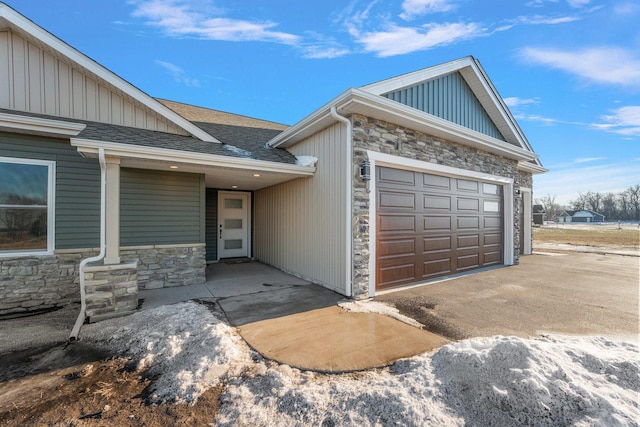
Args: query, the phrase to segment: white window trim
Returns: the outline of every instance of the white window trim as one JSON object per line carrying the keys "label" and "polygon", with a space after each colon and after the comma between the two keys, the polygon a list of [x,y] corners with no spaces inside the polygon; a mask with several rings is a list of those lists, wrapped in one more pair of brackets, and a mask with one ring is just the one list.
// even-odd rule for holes
{"label": "white window trim", "polygon": [[7,157],[0,157],[0,162],[7,163],[46,166],[48,167],[48,183],[47,206],[47,250],[31,250],[15,251],[11,252],[7,251],[0,251],[0,258],[51,255],[54,253],[55,245],[55,187],[56,165],[55,161],[23,158]]}
{"label": "white window trim", "polygon": [[477,181],[501,185],[503,189],[504,229],[503,264],[506,266],[514,264],[514,211],[513,207],[514,201],[514,180],[510,178],[456,168],[433,163],[400,157],[368,150],[367,153],[371,168],[371,176],[369,198],[369,297],[375,296],[376,270],[376,166],[384,166],[406,170],[410,170],[438,175],[476,180]]}

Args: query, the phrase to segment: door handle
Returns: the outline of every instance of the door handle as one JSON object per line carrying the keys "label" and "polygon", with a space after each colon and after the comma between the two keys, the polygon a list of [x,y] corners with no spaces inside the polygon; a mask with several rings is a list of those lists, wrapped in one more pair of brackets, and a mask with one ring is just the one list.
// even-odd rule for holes
{"label": "door handle", "polygon": [[220,224],[219,227],[219,238],[222,239],[222,224]]}

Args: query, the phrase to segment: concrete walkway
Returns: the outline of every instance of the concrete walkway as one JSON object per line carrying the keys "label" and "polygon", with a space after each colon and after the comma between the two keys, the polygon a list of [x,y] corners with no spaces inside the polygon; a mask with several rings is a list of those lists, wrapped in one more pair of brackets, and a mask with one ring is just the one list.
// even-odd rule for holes
{"label": "concrete walkway", "polygon": [[437,348],[447,343],[447,339],[377,313],[353,313],[336,306],[344,297],[325,288],[310,283],[257,262],[211,264],[207,270],[207,280],[206,284],[141,291],[139,297],[143,299],[142,310],[193,299],[216,302],[249,345],[265,357],[297,368],[329,372],[340,372],[366,369],[388,365],[398,359],[417,355]]}

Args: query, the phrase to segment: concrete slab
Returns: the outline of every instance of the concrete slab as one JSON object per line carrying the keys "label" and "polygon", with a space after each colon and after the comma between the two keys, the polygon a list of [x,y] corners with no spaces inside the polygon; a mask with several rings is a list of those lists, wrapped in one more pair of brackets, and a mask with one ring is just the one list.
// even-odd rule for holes
{"label": "concrete slab", "polygon": [[245,324],[239,327],[240,334],[252,347],[268,358],[297,368],[329,372],[339,372],[359,370],[385,366],[397,360],[430,351],[448,343],[444,338],[379,314],[369,313],[350,313],[336,306],[324,308]]}
{"label": "concrete slab", "polygon": [[139,291],[138,295],[139,299],[143,299],[141,310],[146,310],[156,308],[165,305],[173,304],[194,299],[211,299],[213,296],[209,289],[203,284],[198,285],[192,285]]}
{"label": "concrete slab", "polygon": [[345,297],[317,285],[272,285],[262,287],[262,291],[250,294],[239,295],[231,297],[218,299],[218,302],[232,325],[239,326],[254,322],[286,316],[293,314],[334,306]]}

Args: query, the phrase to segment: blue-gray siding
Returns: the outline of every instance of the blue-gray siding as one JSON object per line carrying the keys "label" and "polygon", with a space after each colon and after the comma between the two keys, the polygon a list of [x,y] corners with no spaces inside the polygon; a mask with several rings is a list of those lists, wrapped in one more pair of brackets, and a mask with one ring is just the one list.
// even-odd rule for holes
{"label": "blue-gray siding", "polygon": [[0,133],[0,156],[9,157],[56,161],[56,180],[55,211],[56,216],[55,245],[56,249],[92,248],[99,246],[100,169],[96,159],[86,159],[79,155],[67,140],[37,136],[31,136],[19,134]]}
{"label": "blue-gray siding", "polygon": [[204,176],[196,174],[121,168],[121,208],[120,237],[122,246],[132,246],[158,244],[204,243],[205,201]]}
{"label": "blue-gray siding", "polygon": [[217,253],[218,233],[217,211],[218,207],[218,192],[216,189],[208,188],[206,190],[206,229],[205,233],[206,239],[206,261],[214,261],[218,259]]}
{"label": "blue-gray siding", "polygon": [[384,94],[382,96],[463,126],[501,140],[505,140],[470,88],[459,73],[455,72],[432,80]]}

